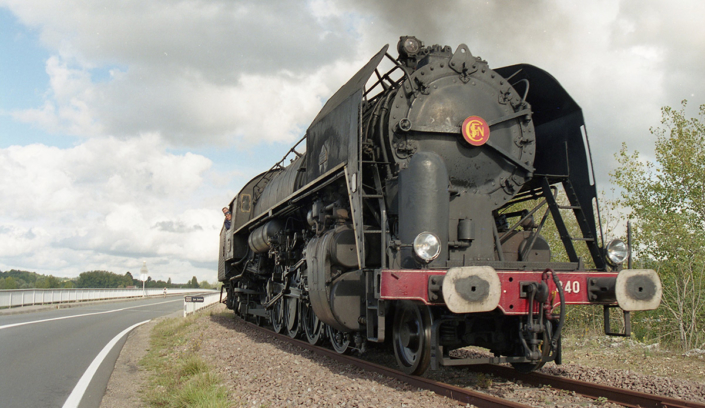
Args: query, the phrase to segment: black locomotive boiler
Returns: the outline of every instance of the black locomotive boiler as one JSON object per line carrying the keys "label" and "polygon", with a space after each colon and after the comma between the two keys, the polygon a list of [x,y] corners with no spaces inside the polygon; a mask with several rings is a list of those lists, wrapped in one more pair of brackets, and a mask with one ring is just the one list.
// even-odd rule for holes
{"label": "black locomotive boiler", "polygon": [[[526,63],[494,69],[462,44],[453,52],[449,46],[426,46],[415,37],[400,37],[397,59],[387,54],[387,45],[326,102],[297,145],[277,164],[248,182],[231,202],[232,226],[221,231],[218,279],[227,293],[226,304],[238,314],[315,344],[327,339],[337,352],[364,351],[371,344],[390,340],[400,369],[418,375],[430,366],[510,362],[519,370],[530,371],[551,360],[560,363],[560,339],[567,305],[603,304],[607,320],[610,308],[621,307],[628,323],[629,311],[655,309],[661,301],[661,283],[654,270],[621,270],[629,248],[619,240],[605,244],[595,219],[596,187],[590,180],[592,170],[581,109],[550,74]],[[540,232],[549,217],[553,218],[569,262],[552,262],[550,245]],[[448,351],[470,345],[487,348],[495,357],[479,359],[451,359]],[[571,236],[564,220],[566,215],[575,216],[581,233]],[[576,251],[576,244],[587,245],[591,260],[589,269]],[[561,185],[570,205],[560,204],[555,197]],[[514,210],[523,201],[534,209]],[[391,70],[381,70],[380,65],[386,57]]]}

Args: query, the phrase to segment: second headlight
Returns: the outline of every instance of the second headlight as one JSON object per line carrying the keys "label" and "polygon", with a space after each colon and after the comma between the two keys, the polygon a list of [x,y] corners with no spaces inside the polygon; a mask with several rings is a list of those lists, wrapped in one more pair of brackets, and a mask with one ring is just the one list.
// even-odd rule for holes
{"label": "second headlight", "polygon": [[629,249],[626,243],[619,239],[615,239],[610,241],[606,247],[606,254],[609,262],[613,265],[618,265],[624,262],[627,258],[629,254]]}
{"label": "second headlight", "polygon": [[413,247],[415,255],[421,260],[427,263],[431,262],[438,257],[441,251],[441,243],[439,238],[434,234],[430,232],[421,232],[414,240]]}

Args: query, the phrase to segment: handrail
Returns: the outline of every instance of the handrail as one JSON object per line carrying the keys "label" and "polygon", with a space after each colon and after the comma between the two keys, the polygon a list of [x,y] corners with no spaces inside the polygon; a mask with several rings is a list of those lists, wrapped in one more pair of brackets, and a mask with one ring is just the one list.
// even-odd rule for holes
{"label": "handrail", "polygon": [[[35,305],[39,305],[80,302],[84,301],[110,299],[139,297],[164,295],[164,288],[149,288],[145,289],[139,288],[132,289],[100,288],[44,289],[33,288],[35,289],[22,289],[0,290],[0,309]],[[207,292],[212,290],[206,289],[167,289],[167,295],[198,292]]]}

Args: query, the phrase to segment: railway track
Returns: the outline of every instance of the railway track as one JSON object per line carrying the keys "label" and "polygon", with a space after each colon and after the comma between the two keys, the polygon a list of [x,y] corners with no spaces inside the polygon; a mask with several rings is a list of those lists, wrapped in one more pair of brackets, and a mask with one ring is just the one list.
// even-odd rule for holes
{"label": "railway track", "polygon": [[605,398],[614,403],[628,407],[655,408],[667,407],[692,408],[705,408],[705,403],[691,402],[673,398],[637,392],[609,386],[538,373],[524,374],[505,366],[487,365],[468,366],[471,371],[494,375],[501,378],[519,380],[526,384],[538,386],[549,385],[554,388],[575,392],[590,398]]}
{"label": "railway track", "polygon": [[[606,402],[607,401],[627,407],[658,408],[705,408],[705,404],[649,394],[555,376],[537,373],[524,374],[505,366],[487,365],[477,365],[463,368],[476,372],[488,374],[507,379],[519,380],[526,384],[537,386],[549,386],[553,388],[574,392],[585,397]],[[290,343],[343,363],[352,365],[367,371],[378,373],[398,380],[413,386],[431,391],[466,404],[470,404],[482,408],[497,408],[501,407],[524,408],[530,406],[469,389],[459,387],[422,377],[406,375],[400,371],[321,347],[312,345],[305,341],[295,339],[283,334],[278,334],[266,328],[247,322],[253,329],[262,331],[282,341]]]}

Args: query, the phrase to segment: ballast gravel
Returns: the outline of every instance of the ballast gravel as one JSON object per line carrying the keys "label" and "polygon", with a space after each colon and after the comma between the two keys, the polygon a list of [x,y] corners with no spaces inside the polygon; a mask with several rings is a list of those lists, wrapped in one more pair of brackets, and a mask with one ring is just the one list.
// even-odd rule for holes
{"label": "ballast gravel", "polygon": [[[544,374],[553,375],[593,383],[601,384],[634,391],[680,399],[695,402],[705,402],[705,383],[696,381],[640,374],[632,371],[620,369],[609,369],[571,364],[557,365],[550,363],[537,371]],[[473,355],[477,357],[485,357],[489,355],[475,350],[458,350],[453,352],[458,357],[469,357]],[[496,388],[489,384],[487,392],[499,396],[506,395],[504,384]],[[610,358],[610,354],[595,355],[601,350],[592,349],[593,361],[603,359]],[[705,362],[701,360],[699,366],[697,363],[691,367],[701,373],[701,368],[705,368]],[[452,379],[441,378],[438,380],[452,383]],[[661,360],[654,359],[653,364],[662,364]],[[598,344],[591,344],[590,347],[600,347],[599,341]],[[562,391],[557,391],[556,395],[566,394]],[[644,347],[632,343],[631,347]],[[490,382],[494,381],[486,377],[485,381]],[[671,361],[663,359],[667,365]],[[501,383],[505,380],[493,380]]]}
{"label": "ballast gravel", "polygon": [[[291,406],[334,407],[458,407],[467,405],[403,383],[375,373],[369,373],[357,368],[317,355],[312,352],[278,340],[256,330],[247,324],[231,315],[214,313],[210,316],[203,316],[210,322],[199,330],[200,355],[213,365],[232,395],[234,406],[268,407]],[[531,387],[495,380],[463,370],[451,369],[430,373],[439,379],[461,386],[465,386],[514,401],[534,406],[546,406],[579,407],[594,406],[609,407],[613,405],[552,389]],[[366,356],[378,363],[393,366],[394,356],[383,350],[375,349]],[[217,311],[224,311],[219,305]]]}
{"label": "ballast gravel", "polygon": [[[269,407],[292,406],[323,407],[460,407],[467,405],[403,383],[375,373],[371,373],[330,359],[281,341],[253,329],[219,304],[199,317],[198,328],[192,334],[193,340],[200,344],[199,353],[213,368],[228,389],[235,407]],[[534,387],[456,368],[444,368],[426,373],[429,378],[480,391],[502,398],[536,407],[617,407],[603,400],[592,400],[573,393],[547,387]],[[550,364],[540,370],[546,373],[689,400],[705,402],[705,382],[638,374],[632,371],[608,369],[575,364],[556,365]],[[393,354],[390,350],[374,348],[363,357],[394,368],[395,362]],[[702,356],[696,356],[691,369],[699,370],[705,367]]]}
{"label": "ballast gravel", "polygon": [[676,398],[694,402],[705,402],[705,383],[661,377],[647,376],[624,370],[612,370],[597,368],[587,368],[571,364],[558,366],[552,365],[544,367],[539,371],[544,373],[583,381],[602,384],[634,391]]}
{"label": "ballast gravel", "polygon": [[208,362],[216,367],[215,371],[223,380],[233,397],[233,406],[268,407],[300,406],[317,407],[457,407],[463,405],[429,391],[419,389],[386,377],[333,361],[325,357],[315,355],[310,351],[285,343],[254,330],[243,322],[232,318],[215,315],[208,317],[210,322],[199,336],[202,340],[200,355]]}

